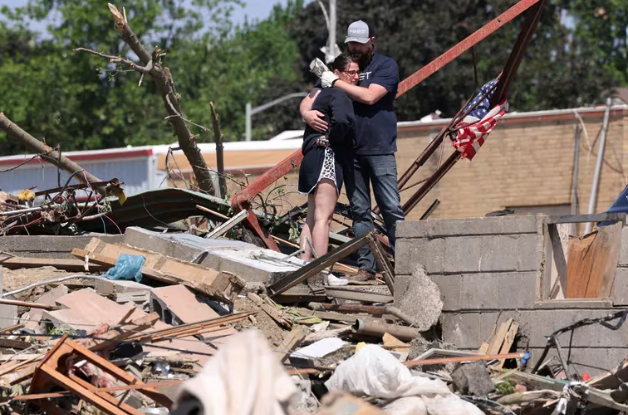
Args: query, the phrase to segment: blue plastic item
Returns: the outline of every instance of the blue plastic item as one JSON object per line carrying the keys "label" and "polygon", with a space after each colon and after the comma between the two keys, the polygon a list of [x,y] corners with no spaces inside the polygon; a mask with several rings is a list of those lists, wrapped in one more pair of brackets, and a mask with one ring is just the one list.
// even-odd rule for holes
{"label": "blue plastic item", "polygon": [[113,280],[134,280],[137,282],[141,282],[142,276],[141,270],[146,260],[144,256],[125,254],[121,254],[116,261],[115,266],[107,271],[104,275],[105,278]]}

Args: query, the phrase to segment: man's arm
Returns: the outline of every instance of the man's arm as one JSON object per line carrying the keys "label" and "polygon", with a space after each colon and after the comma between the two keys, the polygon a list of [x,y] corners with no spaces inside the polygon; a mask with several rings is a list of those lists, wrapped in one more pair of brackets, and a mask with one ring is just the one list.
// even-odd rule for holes
{"label": "man's arm", "polygon": [[325,132],[328,126],[324,119],[324,114],[316,110],[312,111],[311,109],[314,102],[321,90],[320,88],[313,88],[310,92],[302,101],[300,105],[300,112],[303,119],[310,127],[316,131]]}
{"label": "man's arm", "polygon": [[388,93],[387,89],[380,85],[372,83],[368,88],[358,86],[350,84],[341,80],[337,80],[334,84],[334,87],[341,89],[354,100],[367,105],[373,105],[376,103]]}

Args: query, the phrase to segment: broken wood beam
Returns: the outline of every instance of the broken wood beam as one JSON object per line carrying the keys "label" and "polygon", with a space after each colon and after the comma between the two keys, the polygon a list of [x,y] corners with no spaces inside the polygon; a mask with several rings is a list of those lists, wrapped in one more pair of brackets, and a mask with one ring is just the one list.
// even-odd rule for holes
{"label": "broken wood beam", "polygon": [[420,360],[408,361],[403,363],[404,365],[409,367],[416,366],[437,364],[452,363],[464,362],[477,361],[487,361],[500,359],[521,358],[525,356],[525,353],[510,353],[508,354],[485,355],[475,356],[453,357],[447,358],[443,358]]}
{"label": "broken wood beam", "polygon": [[343,258],[355,252],[363,246],[367,245],[369,242],[368,236],[372,234],[371,232],[362,237],[353,239],[311,262],[278,281],[270,285],[268,289],[271,297],[280,294],[313,276]]}
{"label": "broken wood beam", "polygon": [[316,311],[332,311],[344,313],[365,313],[375,315],[382,315],[387,313],[386,306],[375,306],[351,304],[346,304],[341,305],[325,303],[320,303],[310,302],[307,307]]}
{"label": "broken wood beam", "polygon": [[[38,268],[46,266],[52,266],[58,269],[73,272],[77,271],[80,272],[85,272],[85,261],[77,259],[39,258],[31,258],[12,256],[5,254],[0,254],[1,255],[7,255],[0,260],[0,265],[8,269],[33,268]],[[88,266],[90,271],[101,271],[103,266],[91,263]]]}
{"label": "broken wood beam", "polygon": [[[17,139],[31,151],[37,154],[44,160],[58,167],[68,173],[72,175],[76,173],[75,178],[82,183],[86,183],[86,179],[90,184],[103,181],[86,171],[79,165],[40,141],[21,128],[10,120],[0,111],[0,129],[6,132],[8,136]],[[103,193],[105,188],[99,188]]]}
{"label": "broken wood beam", "polygon": [[379,240],[375,237],[373,233],[369,233],[367,236],[368,242],[374,257],[376,261],[379,265],[382,271],[382,274],[387,285],[391,293],[394,294],[394,271],[390,262],[387,257],[385,252]]}
{"label": "broken wood beam", "polygon": [[45,304],[34,303],[8,299],[0,298],[0,304],[7,305],[21,306],[31,308],[41,309],[49,311],[59,310],[63,307],[57,306],[53,306]]}
{"label": "broken wood beam", "polygon": [[279,359],[281,363],[285,362],[294,349],[296,347],[304,340],[309,333],[309,331],[306,327],[298,325],[291,330],[284,338],[277,352],[281,355]]}
{"label": "broken wood beam", "polygon": [[206,239],[214,239],[220,237],[228,232],[240,223],[246,219],[247,215],[247,211],[242,211],[237,214],[222,224],[205,236]]}
{"label": "broken wood beam", "polygon": [[276,322],[281,326],[291,330],[292,326],[292,321],[285,317],[283,313],[279,310],[266,303],[262,298],[257,295],[253,293],[248,293],[247,297],[260,308]]}
{"label": "broken wood beam", "polygon": [[171,284],[182,284],[192,289],[212,297],[216,297],[227,302],[231,303],[236,295],[244,288],[245,282],[239,277],[228,272],[218,271],[204,266],[173,258],[149,251],[133,247],[122,243],[112,244],[93,238],[84,249],[74,249],[71,254],[82,259],[87,258],[91,261],[111,267],[115,266],[117,258],[122,254],[143,256],[146,260],[142,269],[142,274],[147,277]]}
{"label": "broken wood beam", "polygon": [[393,301],[393,297],[386,294],[357,290],[349,287],[329,287],[325,286],[325,295],[329,297],[340,299],[351,300],[374,303],[387,303]]}

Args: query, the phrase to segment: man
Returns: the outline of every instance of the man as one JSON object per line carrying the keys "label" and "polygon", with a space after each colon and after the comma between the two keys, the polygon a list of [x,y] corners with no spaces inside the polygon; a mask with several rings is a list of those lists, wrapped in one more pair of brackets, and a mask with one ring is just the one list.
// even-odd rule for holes
{"label": "man", "polygon": [[[345,42],[348,46],[348,50],[358,59],[361,71],[358,86],[342,81],[322,64],[322,68],[313,68],[313,72],[322,69],[320,86],[324,88],[331,87],[342,89],[354,102],[354,109],[356,117],[355,140],[355,190],[350,197],[354,231],[359,238],[374,229],[373,219],[371,213],[370,187],[372,182],[375,199],[381,211],[390,243],[393,248],[395,243],[396,222],[404,219],[397,187],[397,171],[395,158],[397,131],[397,122],[393,107],[399,81],[398,67],[396,62],[391,58],[375,53],[375,36],[369,25],[362,21],[356,21],[349,26]],[[312,103],[321,90],[316,86],[302,102],[300,108],[303,119],[309,126],[318,131],[325,131],[327,126],[321,113],[312,109]],[[376,272],[376,263],[368,245],[359,250],[359,260],[360,272],[355,280],[373,280]]]}

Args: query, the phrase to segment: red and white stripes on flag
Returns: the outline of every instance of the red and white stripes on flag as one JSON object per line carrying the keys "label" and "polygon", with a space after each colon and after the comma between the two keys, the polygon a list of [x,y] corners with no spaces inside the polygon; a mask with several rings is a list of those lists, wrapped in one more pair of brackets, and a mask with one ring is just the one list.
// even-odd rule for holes
{"label": "red and white stripes on flag", "polygon": [[461,122],[456,125],[456,136],[451,135],[453,145],[457,151],[462,152],[462,157],[472,160],[487,139],[489,134],[494,128],[499,120],[507,112],[507,102],[505,99],[497,108],[497,113],[492,110],[482,119],[473,123],[467,123]]}

